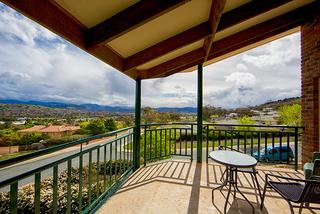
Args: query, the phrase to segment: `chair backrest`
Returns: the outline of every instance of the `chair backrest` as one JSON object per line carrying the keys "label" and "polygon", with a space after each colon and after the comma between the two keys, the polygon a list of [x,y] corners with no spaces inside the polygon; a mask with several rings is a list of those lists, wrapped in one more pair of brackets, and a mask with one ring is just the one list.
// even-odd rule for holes
{"label": "chair backrest", "polygon": [[302,193],[300,202],[302,202],[315,203],[320,204],[320,179],[319,177],[315,180],[308,180],[305,185],[304,189]]}
{"label": "chair backrest", "polygon": [[313,152],[312,162],[313,160],[313,163],[316,159],[320,159],[320,152]]}
{"label": "chair backrest", "polygon": [[320,176],[320,159],[315,159],[314,162],[313,170],[312,175]]}

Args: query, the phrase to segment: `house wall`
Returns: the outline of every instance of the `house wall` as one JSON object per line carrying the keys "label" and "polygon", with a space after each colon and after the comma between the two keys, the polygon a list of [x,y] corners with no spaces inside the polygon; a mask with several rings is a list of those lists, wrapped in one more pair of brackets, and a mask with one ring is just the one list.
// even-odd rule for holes
{"label": "house wall", "polygon": [[311,160],[312,154],[315,151],[319,151],[319,89],[320,67],[320,15],[317,15],[307,23],[301,26],[301,59],[302,79],[301,77],[302,85],[302,97],[301,101],[302,107],[302,124],[305,128],[302,137],[302,163],[307,162]]}

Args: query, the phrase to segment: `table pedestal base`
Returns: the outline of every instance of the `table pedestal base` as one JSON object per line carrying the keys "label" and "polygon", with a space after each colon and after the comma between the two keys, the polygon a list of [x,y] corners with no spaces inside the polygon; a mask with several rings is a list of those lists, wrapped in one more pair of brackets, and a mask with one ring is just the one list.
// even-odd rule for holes
{"label": "table pedestal base", "polygon": [[[234,167],[227,167],[226,172],[226,178],[223,183],[219,186],[212,189],[212,202],[214,205],[214,191],[218,189],[223,189],[221,188],[229,186],[226,200],[224,208],[224,213],[228,212],[227,211],[227,206],[230,194],[233,188],[234,193],[234,198],[236,197],[236,193],[239,192],[242,197],[249,203],[252,208],[252,213],[255,213],[255,208],[253,205],[247,198],[239,189],[237,184],[238,176],[238,169]],[[259,186],[256,176],[255,175],[256,184]]]}

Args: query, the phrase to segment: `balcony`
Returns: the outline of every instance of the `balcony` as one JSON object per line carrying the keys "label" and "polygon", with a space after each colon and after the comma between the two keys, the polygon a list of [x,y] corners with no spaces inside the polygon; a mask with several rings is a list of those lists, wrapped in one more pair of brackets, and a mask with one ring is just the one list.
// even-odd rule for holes
{"label": "balcony", "polygon": [[[96,213],[189,213],[223,213],[224,204],[227,193],[226,188],[221,191],[215,191],[215,205],[211,201],[211,189],[221,184],[220,178],[223,171],[224,167],[210,160],[208,163],[197,163],[194,161],[178,159],[174,158],[169,160],[153,163],[136,171],[124,184]],[[267,191],[264,210],[260,212],[259,208],[256,209],[256,213],[280,213],[289,213],[288,204],[279,195],[272,191]],[[268,173],[296,178],[303,178],[301,171],[296,171],[292,169],[277,167],[270,165],[260,164],[257,168],[259,172],[258,181],[263,188],[265,174]],[[239,178],[239,187],[253,204],[258,207],[257,200],[260,201],[259,194],[254,190],[250,175],[244,173],[240,173]],[[235,201],[231,195],[227,213],[252,213],[252,209],[246,201],[242,197],[238,195]],[[312,213],[307,210],[302,213]]]}
{"label": "balcony", "polygon": [[[300,154],[300,139],[301,127],[216,124],[205,124],[202,128],[202,145],[197,142],[198,131],[196,123],[176,123],[172,124],[156,124],[142,125],[140,129],[140,144],[134,143],[137,129],[131,127],[73,142],[12,159],[8,162],[0,162],[2,174],[7,174],[0,182],[1,213],[17,212],[54,213],[66,212],[71,213],[107,212],[120,213],[140,213],[146,210],[150,213],[157,213],[160,209],[164,212],[175,213],[202,213],[223,212],[226,190],[215,192],[215,204],[211,203],[211,189],[221,183],[220,179],[224,170],[223,166],[216,163],[208,158],[209,153],[220,148],[237,150],[252,156],[259,160],[258,169],[259,173],[258,180],[260,187],[264,188],[264,174],[269,173],[295,178],[302,178],[303,174],[298,169]],[[249,175],[240,172],[239,179],[239,187],[258,208],[259,198]],[[287,203],[271,191],[267,191],[266,205],[262,213],[272,213],[279,209],[288,210]],[[230,199],[230,205],[227,213],[239,212],[245,213],[252,208],[239,196],[234,200]],[[23,170],[11,177],[9,172],[18,168]],[[29,161],[24,164],[11,165],[22,161]],[[136,162],[144,166],[139,168],[135,166]],[[64,151],[73,148],[71,154]],[[133,206],[128,206],[127,201],[131,201]],[[196,161],[200,156],[202,163]]]}

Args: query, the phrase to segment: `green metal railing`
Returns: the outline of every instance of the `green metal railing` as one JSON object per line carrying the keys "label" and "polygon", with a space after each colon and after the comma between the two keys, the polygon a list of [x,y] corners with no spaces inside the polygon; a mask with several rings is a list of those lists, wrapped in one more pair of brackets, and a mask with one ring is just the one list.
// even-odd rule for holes
{"label": "green metal railing", "polygon": [[[208,161],[208,156],[211,151],[221,148],[230,148],[254,156],[260,161],[267,161],[275,163],[292,164],[297,170],[299,155],[299,138],[302,128],[295,126],[236,125],[228,124],[203,124],[199,130],[196,123],[172,123],[170,124],[144,124],[138,129],[131,127],[65,144],[53,149],[48,149],[33,153],[32,158],[65,148],[108,136],[115,135],[115,138],[102,142],[98,142],[91,147],[80,147],[79,151],[60,159],[15,176],[0,182],[0,213],[17,213],[26,209],[23,204],[28,204],[32,207],[27,208],[32,213],[86,213],[93,212],[110,197],[113,193],[138,166],[142,158],[145,165],[149,162],[156,161],[176,156],[183,156],[192,159],[197,159],[199,151],[205,160]],[[18,159],[11,159],[13,162],[30,159],[30,156],[23,156]],[[276,159],[279,154],[281,158],[284,153],[286,158]],[[261,154],[269,154],[268,158]],[[0,162],[3,166],[8,164]],[[197,134],[200,129],[201,135]],[[201,140],[197,139],[202,135]],[[201,146],[197,145],[201,141]],[[277,146],[281,150],[276,150]],[[290,157],[292,151],[294,155]],[[29,179],[26,184],[25,179]]]}
{"label": "green metal railing", "polygon": [[67,143],[61,144],[47,148],[41,149],[37,151],[27,154],[19,156],[5,160],[1,160],[0,163],[0,169],[7,166],[34,158],[49,154],[58,151],[75,146],[80,145],[80,150],[82,149],[82,145],[91,141],[105,137],[112,136],[114,136],[122,132],[128,131],[128,130],[132,129],[132,127],[129,127],[125,128],[101,134],[87,137]]}
{"label": "green metal railing", "polygon": [[[11,213],[26,212],[26,208],[24,204],[28,204],[31,213],[88,213],[100,206],[119,186],[123,180],[134,170],[133,155],[133,136],[134,138],[133,126],[113,133],[121,133],[113,139],[106,141],[97,143],[93,146],[89,148],[84,148],[80,151],[76,153],[10,178],[0,182],[0,188],[1,200],[9,199],[9,201],[1,201],[0,206],[0,212]],[[32,177],[34,181],[26,185],[20,184],[24,179]],[[109,133],[93,137],[90,139],[97,139],[109,135]]]}
{"label": "green metal railing", "polygon": [[174,123],[172,124],[148,124],[142,125],[143,132],[142,141],[143,153],[141,154],[145,163],[162,159],[167,158],[173,155],[184,156],[189,156],[192,160],[195,154],[201,153],[208,162],[208,157],[210,152],[222,147],[225,149],[229,148],[235,150],[254,156],[258,160],[262,162],[268,162],[294,165],[297,171],[298,166],[299,152],[298,153],[299,137],[303,127],[293,126],[279,126],[257,125],[212,124],[206,124],[202,125],[202,141],[200,148],[196,142],[200,135],[196,134],[199,130],[196,123]]}

